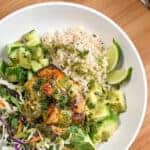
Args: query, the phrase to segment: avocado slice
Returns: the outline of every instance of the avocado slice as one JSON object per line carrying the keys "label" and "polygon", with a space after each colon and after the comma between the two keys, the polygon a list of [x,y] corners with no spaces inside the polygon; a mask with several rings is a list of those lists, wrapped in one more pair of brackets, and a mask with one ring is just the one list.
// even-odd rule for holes
{"label": "avocado slice", "polygon": [[101,123],[97,123],[93,128],[94,128],[92,135],[92,139],[94,143],[97,143],[107,141],[109,138],[110,137],[112,136],[118,127],[119,125],[119,120],[117,115],[112,114],[111,116],[107,118],[103,121]]}
{"label": "avocado slice", "polygon": [[95,108],[89,110],[89,112],[90,116],[89,114],[90,119],[94,120],[95,121],[100,121],[104,119],[110,115],[110,112],[108,106],[107,106],[104,104],[100,102],[98,102],[96,106],[95,107]]}

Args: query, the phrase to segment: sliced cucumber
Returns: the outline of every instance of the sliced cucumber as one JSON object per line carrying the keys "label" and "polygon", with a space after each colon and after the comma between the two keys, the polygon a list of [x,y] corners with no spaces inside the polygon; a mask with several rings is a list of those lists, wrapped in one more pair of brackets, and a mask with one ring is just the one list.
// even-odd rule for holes
{"label": "sliced cucumber", "polygon": [[31,66],[33,71],[35,72],[42,68],[43,66],[38,62],[33,60],[32,62],[31,60]]}
{"label": "sliced cucumber", "polygon": [[30,32],[25,34],[23,37],[24,42],[27,47],[31,47],[36,46],[40,44],[40,38],[38,34],[35,30],[34,30],[30,31]]}
{"label": "sliced cucumber", "polygon": [[26,69],[31,69],[30,58],[31,56],[30,52],[25,50],[25,48],[20,48],[18,51],[18,61],[20,62],[18,62],[20,66]]}
{"label": "sliced cucumber", "polygon": [[118,43],[114,40],[113,41],[112,45],[108,50],[107,56],[108,58],[108,72],[109,72],[115,69],[117,65],[119,62],[121,54],[121,49]]}
{"label": "sliced cucumber", "polygon": [[41,47],[34,47],[32,50],[32,58],[36,60],[42,59],[44,55],[43,50]]}
{"label": "sliced cucumber", "polygon": [[19,65],[24,68],[27,69],[31,69],[31,65],[29,59],[28,58],[24,58],[24,57],[19,61]]}
{"label": "sliced cucumber", "polygon": [[46,58],[42,58],[44,59],[39,59],[40,65],[41,63],[43,67],[46,66],[50,65],[49,64],[49,60]]}
{"label": "sliced cucumber", "polygon": [[118,84],[126,80],[127,79],[129,79],[132,73],[132,68],[131,67],[127,69],[125,69],[115,70],[109,73],[107,77],[107,82],[110,84],[115,85],[113,84]]}
{"label": "sliced cucumber", "polygon": [[35,39],[39,39],[38,33],[34,30],[31,30],[31,31],[23,35],[23,39],[27,40],[25,41],[30,41]]}
{"label": "sliced cucumber", "polygon": [[11,52],[8,56],[10,59],[16,60],[17,58],[18,53],[17,50],[15,50]]}
{"label": "sliced cucumber", "polygon": [[16,49],[20,47],[23,47],[25,45],[19,41],[17,41],[13,43],[6,46],[6,50],[8,55],[13,51],[15,50],[13,49]]}

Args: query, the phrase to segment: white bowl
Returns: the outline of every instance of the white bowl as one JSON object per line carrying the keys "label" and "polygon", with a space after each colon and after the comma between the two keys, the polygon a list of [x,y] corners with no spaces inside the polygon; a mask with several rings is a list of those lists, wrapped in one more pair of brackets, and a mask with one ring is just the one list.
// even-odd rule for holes
{"label": "white bowl", "polygon": [[92,9],[84,6],[70,3],[56,2],[51,3],[45,3],[33,5],[19,10],[9,15],[0,21],[0,49],[2,50],[6,44],[18,39],[22,34],[34,28],[38,30],[41,33],[53,29],[57,29],[72,26],[84,26],[87,30],[101,34],[106,45],[110,45],[113,37],[120,43],[123,50],[124,60],[124,66],[133,66],[133,73],[131,81],[126,85],[122,89],[125,93],[127,101],[127,112],[121,115],[121,124],[119,128],[113,137],[109,141],[105,143],[100,145],[97,149],[106,150],[123,150],[128,149],[131,144],[134,140],[142,124],[146,108],[147,100],[147,86],[146,77],[142,61],[134,45],[129,38],[125,32],[117,25],[111,20],[103,14]]}

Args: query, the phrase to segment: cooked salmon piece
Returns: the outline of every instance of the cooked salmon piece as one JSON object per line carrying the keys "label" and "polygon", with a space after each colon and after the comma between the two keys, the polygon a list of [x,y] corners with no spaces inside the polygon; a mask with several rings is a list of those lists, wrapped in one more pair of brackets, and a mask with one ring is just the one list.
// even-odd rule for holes
{"label": "cooked salmon piece", "polygon": [[58,80],[63,78],[64,77],[64,73],[60,70],[53,66],[49,66],[49,67],[44,68],[38,71],[37,75],[40,77],[47,78],[54,78]]}
{"label": "cooked salmon piece", "polygon": [[51,85],[52,84],[46,83],[41,86],[41,91],[46,94],[46,95],[51,96],[53,92],[53,89]]}
{"label": "cooked salmon piece", "polygon": [[46,118],[44,122],[47,124],[54,124],[58,123],[59,115],[59,111],[57,107],[55,106],[50,106],[47,113],[48,113],[48,117]]}
{"label": "cooked salmon piece", "polygon": [[65,130],[66,129],[55,126],[52,125],[51,127],[53,132],[55,135],[59,135],[59,136],[63,134],[65,131]]}
{"label": "cooked salmon piece", "polygon": [[[63,109],[58,103],[63,100],[67,100],[62,98],[60,101],[61,96],[62,97],[68,97],[68,102],[67,106],[66,106],[68,110],[72,115],[70,119],[73,122],[78,124],[83,123],[85,119],[85,115],[84,111],[85,107],[85,100],[83,95],[82,94],[82,90],[79,83],[78,83],[74,81],[70,78],[69,77],[65,78],[66,76],[63,72],[55,67],[55,66],[51,65],[51,66],[46,67],[38,71],[38,73],[28,81],[25,83],[25,87],[27,94],[27,99],[24,105],[22,111],[23,109],[24,113],[29,121],[33,121],[39,118],[40,117],[42,117],[43,121],[46,125],[57,125],[59,120],[59,118],[61,115],[61,109]],[[46,110],[42,108],[41,103],[41,98],[42,100],[44,96],[47,100],[51,99],[53,103],[50,102],[46,108]],[[43,100],[42,105],[44,102]]]}
{"label": "cooked salmon piece", "polygon": [[0,109],[6,108],[5,107],[5,105],[1,99],[0,100]]}

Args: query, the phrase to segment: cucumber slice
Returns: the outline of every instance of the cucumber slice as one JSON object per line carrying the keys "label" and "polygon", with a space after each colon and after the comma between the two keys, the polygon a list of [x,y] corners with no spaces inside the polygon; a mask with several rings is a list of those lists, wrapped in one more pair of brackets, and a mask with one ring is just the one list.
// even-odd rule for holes
{"label": "cucumber slice", "polygon": [[115,85],[113,84],[118,84],[122,82],[127,79],[130,79],[132,72],[132,68],[131,67],[127,69],[122,69],[113,71],[108,74],[107,78],[107,82],[110,84]]}
{"label": "cucumber slice", "polygon": [[31,69],[31,67],[30,60],[27,58],[21,57],[23,58],[19,60],[19,65],[24,68],[27,69]]}
{"label": "cucumber slice", "polygon": [[31,69],[30,59],[31,55],[30,52],[25,50],[25,48],[20,48],[18,51],[18,62],[20,66],[26,69]]}
{"label": "cucumber slice", "polygon": [[40,64],[44,67],[44,66],[48,66],[49,64],[49,60],[46,58],[42,58],[44,59],[39,59]]}
{"label": "cucumber slice", "polygon": [[40,44],[40,38],[38,34],[35,30],[33,30],[29,32],[24,35],[23,36],[23,40],[25,44],[27,47],[31,47],[36,46]]}
{"label": "cucumber slice", "polygon": [[109,72],[115,69],[117,65],[119,62],[121,54],[121,49],[118,43],[114,40],[113,41],[112,45],[108,50],[107,56],[108,58],[108,72]]}
{"label": "cucumber slice", "polygon": [[32,62],[31,60],[31,66],[33,71],[35,72],[42,68],[43,66],[38,62],[33,60]]}
{"label": "cucumber slice", "polygon": [[32,30],[31,31],[23,35],[23,39],[27,40],[25,41],[30,41],[36,39],[40,40],[39,39],[39,36],[37,32],[38,31]]}
{"label": "cucumber slice", "polygon": [[40,47],[34,47],[32,51],[32,55],[33,59],[37,60],[42,59],[44,54],[43,53],[43,49]]}
{"label": "cucumber slice", "polygon": [[16,60],[17,58],[18,52],[19,51],[15,50],[11,52],[8,56],[10,59]]}
{"label": "cucumber slice", "polygon": [[6,46],[6,50],[8,55],[14,50],[20,47],[23,47],[24,46],[23,43],[19,42],[21,41],[17,41],[11,44],[9,44]]}

